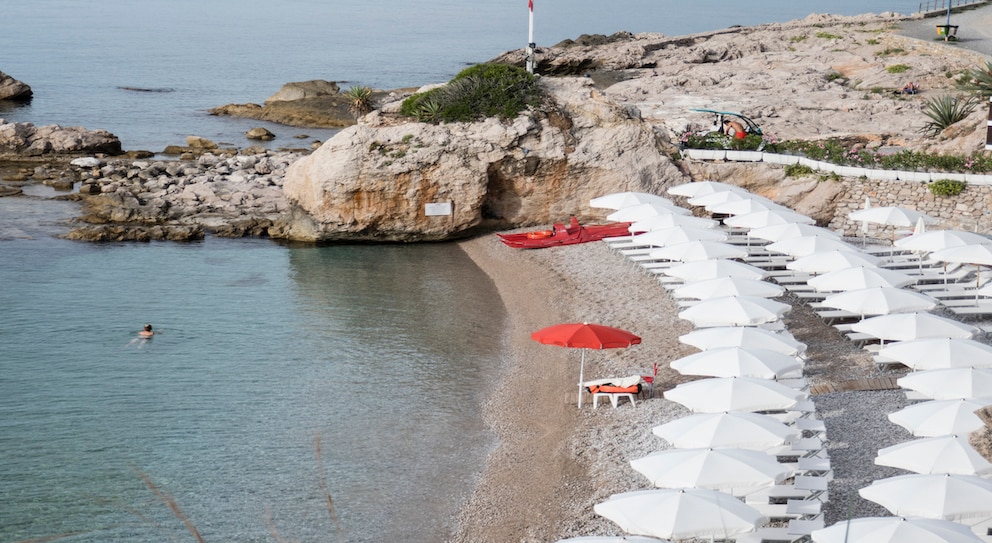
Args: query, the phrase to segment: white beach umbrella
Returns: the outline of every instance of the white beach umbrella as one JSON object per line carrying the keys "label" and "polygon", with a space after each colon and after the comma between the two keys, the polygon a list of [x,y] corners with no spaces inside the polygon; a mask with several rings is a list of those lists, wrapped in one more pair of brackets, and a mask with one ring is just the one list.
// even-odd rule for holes
{"label": "white beach umbrella", "polygon": [[978,398],[992,398],[992,369],[982,368],[950,368],[919,371],[912,372],[896,380],[900,387],[916,391],[930,399],[939,400]]}
{"label": "white beach umbrella", "polygon": [[915,370],[923,370],[962,367],[967,368],[992,368],[992,346],[970,339],[932,338],[907,341],[901,341],[889,344],[879,350],[878,356],[897,361]]}
{"label": "white beach umbrella", "polygon": [[757,195],[743,191],[717,191],[712,193],[694,196],[688,199],[687,203],[693,206],[706,208],[707,206],[742,201],[771,201]]}
{"label": "white beach umbrella", "polygon": [[559,540],[555,543],[669,543],[667,540],[641,536],[622,535],[624,536],[583,536]]}
{"label": "white beach umbrella", "polygon": [[718,278],[687,282],[673,291],[673,295],[678,298],[708,299],[718,297],[743,295],[770,298],[782,296],[785,290],[782,286],[765,281],[738,277],[722,277]]}
{"label": "white beach umbrella", "polygon": [[[992,266],[992,245],[984,244],[977,245],[963,245],[940,250],[931,253],[931,258],[939,261],[953,263],[969,264],[981,266]],[[981,274],[979,271],[976,275],[976,289],[981,285]],[[976,293],[976,301],[978,296]]]}
{"label": "white beach umbrella", "polygon": [[776,457],[765,452],[738,448],[694,448],[662,450],[630,461],[631,468],[646,477],[654,486],[662,488],[703,488],[723,491],[740,496],[742,491],[752,492],[758,488],[779,484],[793,472],[779,461]]}
{"label": "white beach umbrella", "polygon": [[929,338],[957,338],[970,339],[978,332],[978,328],[951,319],[924,312],[916,312],[876,316],[851,324],[852,331],[868,334],[885,341],[902,341]]}
{"label": "white beach umbrella", "polygon": [[789,208],[773,202],[762,199],[756,199],[755,198],[737,201],[731,201],[704,206],[706,210],[712,213],[717,214],[738,215],[767,210],[786,211],[792,212]]}
{"label": "white beach umbrella", "polygon": [[729,258],[745,258],[749,252],[744,248],[718,241],[707,241],[703,240],[680,243],[652,250],[649,254],[651,258],[674,261],[685,262]]}
{"label": "white beach umbrella", "polygon": [[841,239],[840,235],[828,229],[810,224],[802,223],[784,223],[786,224],[773,225],[749,230],[748,235],[751,238],[765,240],[770,242],[774,242],[786,239],[812,235],[835,239]]}
{"label": "white beach umbrella", "polygon": [[747,193],[748,191],[740,187],[725,183],[713,181],[700,181],[698,182],[691,182],[673,186],[667,189],[667,193],[673,195],[687,197],[699,196],[715,192],[734,191]]}
{"label": "white beach umbrella", "polygon": [[712,219],[697,217],[687,215],[665,214],[667,215],[657,215],[633,222],[628,228],[628,231],[632,233],[640,233],[680,226],[711,229],[716,227],[720,224]]}
{"label": "white beach umbrella", "polygon": [[687,416],[653,427],[652,432],[677,448],[732,447],[764,451],[788,443],[798,435],[798,430],[769,415],[749,412],[721,412],[719,413],[700,413]]}
{"label": "white beach umbrella", "polygon": [[618,210],[624,208],[644,203],[659,203],[667,205],[676,205],[669,199],[658,195],[641,192],[618,192],[605,195],[591,199],[589,205],[594,208],[602,208]]}
{"label": "white beach umbrella", "polygon": [[674,214],[679,215],[690,215],[691,213],[688,209],[674,205],[670,205],[659,203],[643,203],[623,208],[613,212],[607,216],[607,220],[618,222],[631,222],[645,219],[653,216]]}
{"label": "white beach umbrella", "polygon": [[953,247],[968,245],[992,244],[992,239],[975,233],[957,230],[932,230],[916,235],[909,236],[895,241],[894,245],[901,249],[919,252],[932,252]]}
{"label": "white beach umbrella", "polygon": [[725,347],[703,351],[679,358],[670,362],[670,367],[684,375],[720,377],[751,377],[763,379],[775,379],[794,374],[803,368],[803,362],[796,357],[768,350],[756,349],[746,349],[738,347]]}
{"label": "white beach umbrella", "polygon": [[635,235],[631,239],[631,243],[660,247],[693,241],[725,241],[728,236],[726,232],[718,229],[709,229],[678,226],[670,228],[653,230]]}
{"label": "white beach umbrella", "polygon": [[751,531],[768,520],[759,511],[727,493],[706,489],[679,488],[637,491],[615,494],[605,501],[594,505],[595,512],[615,523],[627,533],[675,539],[702,538],[728,538]]}
{"label": "white beach umbrella", "polygon": [[859,490],[859,496],[881,505],[896,515],[952,520],[957,520],[992,516],[992,481],[973,475],[935,474],[913,474],[877,480]]}
{"label": "white beach umbrella", "polygon": [[894,517],[866,517],[852,519],[838,522],[828,527],[812,531],[811,538],[814,543],[980,543],[984,541],[963,524],[941,519]]}
{"label": "white beach umbrella", "polygon": [[872,207],[865,209],[855,211],[848,214],[848,216],[851,220],[860,221],[891,226],[913,227],[919,219],[923,219],[926,224],[936,224],[938,220],[924,213],[911,209],[895,206],[886,206],[882,207]]}
{"label": "white beach umbrella", "polygon": [[970,445],[967,436],[947,435],[948,436],[928,437],[909,441],[880,449],[874,461],[875,465],[894,467],[922,474],[948,474],[983,475],[992,473],[992,464]]}
{"label": "white beach umbrella", "polygon": [[752,265],[737,261],[725,259],[711,259],[708,260],[689,262],[673,266],[662,271],[664,275],[678,278],[684,281],[702,280],[723,277],[737,277],[755,279],[761,279],[767,276],[767,271]]}
{"label": "white beach umbrella", "polygon": [[891,287],[872,287],[870,288],[852,290],[827,296],[822,302],[823,306],[846,311],[864,316],[873,315],[882,315],[918,311],[927,311],[937,306],[937,300],[928,295],[906,289]]}
{"label": "white beach umbrella", "polygon": [[664,398],[678,403],[695,412],[714,413],[729,411],[746,411],[750,412],[774,410],[786,410],[794,406],[801,400],[805,398],[805,394],[795,389],[772,380],[743,377],[715,377],[680,384],[664,392]]}
{"label": "white beach umbrella", "polygon": [[765,248],[768,251],[780,253],[795,257],[804,257],[817,253],[821,253],[831,251],[845,251],[864,254],[860,249],[846,242],[836,239],[814,235],[788,238],[768,244]]}
{"label": "white beach umbrella", "polygon": [[776,332],[755,327],[716,327],[698,329],[678,337],[680,342],[697,348],[703,351],[725,347],[739,347],[770,350],[784,354],[796,356],[806,351],[807,346],[796,340],[788,331]]}
{"label": "white beach umbrella", "polygon": [[901,288],[915,283],[916,279],[909,275],[895,270],[865,266],[858,266],[833,271],[811,278],[807,281],[808,285],[821,292],[833,292],[854,290],[875,287],[890,287]]}
{"label": "white beach umbrella", "polygon": [[992,404],[992,398],[987,399],[969,399],[933,400],[912,404],[887,416],[890,421],[906,429],[915,436],[924,437],[931,437],[956,434],[968,434],[984,427],[984,423],[974,412],[987,405]]}
{"label": "white beach umbrella", "polygon": [[813,224],[815,222],[812,218],[798,213],[769,210],[765,210],[731,217],[723,220],[725,225],[737,228],[744,228],[753,229],[782,224],[799,223]]}
{"label": "white beach umbrella", "polygon": [[833,250],[804,256],[786,264],[787,269],[795,271],[818,274],[825,273],[855,267],[877,267],[884,262],[881,258],[862,252],[853,252],[846,250]]}
{"label": "white beach umbrella", "polygon": [[791,305],[764,298],[752,296],[728,296],[703,300],[682,311],[678,314],[680,319],[688,320],[698,327],[735,326],[750,326],[774,322],[781,319],[783,315],[791,309]]}

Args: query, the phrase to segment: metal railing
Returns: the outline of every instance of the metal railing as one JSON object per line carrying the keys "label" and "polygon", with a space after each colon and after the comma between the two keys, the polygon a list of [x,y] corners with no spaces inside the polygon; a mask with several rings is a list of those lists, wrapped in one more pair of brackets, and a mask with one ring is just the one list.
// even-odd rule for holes
{"label": "metal railing", "polygon": [[927,13],[941,11],[954,8],[985,4],[989,0],[927,0],[920,3],[918,13]]}

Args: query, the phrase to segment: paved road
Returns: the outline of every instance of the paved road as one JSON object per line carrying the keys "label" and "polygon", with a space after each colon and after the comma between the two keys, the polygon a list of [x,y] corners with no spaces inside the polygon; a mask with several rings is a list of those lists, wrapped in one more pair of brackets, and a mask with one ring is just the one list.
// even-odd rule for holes
{"label": "paved road", "polygon": [[[957,33],[958,40],[947,45],[953,47],[958,47],[978,52],[987,56],[992,60],[992,3],[987,3],[979,7],[952,13],[950,25],[959,25]],[[903,22],[898,33],[905,36],[930,41],[937,41],[936,25],[946,23],[946,15],[942,15]]]}

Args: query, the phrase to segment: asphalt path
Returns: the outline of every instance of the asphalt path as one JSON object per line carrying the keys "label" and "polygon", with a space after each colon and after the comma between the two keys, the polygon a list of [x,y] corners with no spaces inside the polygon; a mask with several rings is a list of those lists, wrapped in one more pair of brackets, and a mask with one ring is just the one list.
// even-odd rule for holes
{"label": "asphalt path", "polygon": [[[978,7],[968,8],[953,11],[950,18],[950,25],[958,25],[957,40],[948,42],[948,46],[971,50],[982,54],[992,59],[992,3],[986,3]],[[909,37],[927,41],[939,42],[943,40],[937,34],[936,26],[946,24],[947,19],[946,13],[942,13],[916,20],[912,20],[901,22],[898,34]]]}

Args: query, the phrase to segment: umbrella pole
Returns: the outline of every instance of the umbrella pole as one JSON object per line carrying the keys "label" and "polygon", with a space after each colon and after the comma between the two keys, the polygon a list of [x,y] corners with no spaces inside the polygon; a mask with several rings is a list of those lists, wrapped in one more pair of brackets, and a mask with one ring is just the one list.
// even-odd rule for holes
{"label": "umbrella pole", "polygon": [[581,352],[580,371],[580,375],[578,385],[578,408],[582,408],[582,393],[584,378],[584,358],[586,349],[582,349]]}

